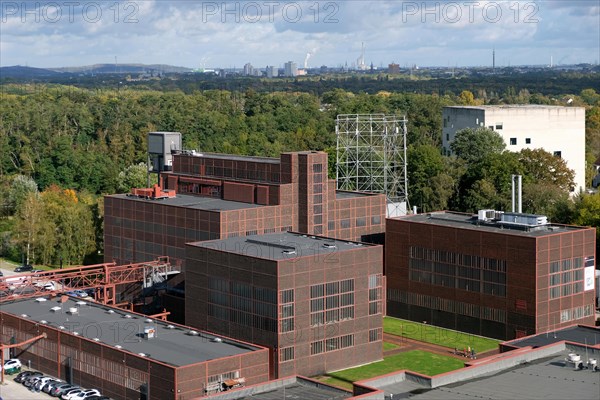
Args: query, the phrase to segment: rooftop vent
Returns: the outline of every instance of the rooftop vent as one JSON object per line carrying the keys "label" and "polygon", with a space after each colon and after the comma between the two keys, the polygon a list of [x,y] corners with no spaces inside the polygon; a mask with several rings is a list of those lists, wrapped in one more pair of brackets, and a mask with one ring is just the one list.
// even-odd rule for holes
{"label": "rooftop vent", "polygon": [[21,317],[26,318],[30,317],[26,314],[21,314]]}
{"label": "rooftop vent", "polygon": [[41,320],[40,323],[45,324],[47,324],[49,322],[45,320]]}
{"label": "rooftop vent", "polygon": [[294,255],[296,254],[296,250],[283,250],[282,253],[288,255]]}
{"label": "rooftop vent", "polygon": [[148,323],[152,323],[155,322],[151,319],[145,319],[145,322]]}
{"label": "rooftop vent", "polygon": [[115,348],[120,349],[122,349],[122,346],[120,345],[115,345]]}
{"label": "rooftop vent", "polygon": [[66,328],[63,326],[59,326],[59,329],[63,330]]}
{"label": "rooftop vent", "polygon": [[126,314],[122,316],[124,317],[122,318],[131,319],[132,317],[132,316],[128,314]]}
{"label": "rooftop vent", "polygon": [[98,338],[93,338],[93,341],[98,342],[101,340]]}
{"label": "rooftop vent", "polygon": [[194,336],[198,336],[199,334],[200,333],[194,330],[190,330],[188,333],[189,335]]}
{"label": "rooftop vent", "polygon": [[336,245],[327,243],[324,243],[323,246],[325,248],[331,249],[335,249],[336,247]]}
{"label": "rooftop vent", "polygon": [[138,353],[139,356],[143,357],[147,357],[147,354],[143,353]]}
{"label": "rooftop vent", "polygon": [[110,314],[114,314],[116,312],[114,310],[110,309],[106,311],[108,312],[106,313]]}
{"label": "rooftop vent", "polygon": [[68,311],[69,313],[74,314],[78,313],[78,309],[75,307],[70,307]]}
{"label": "rooftop vent", "polygon": [[222,339],[218,337],[215,337],[210,340],[213,342],[215,342],[220,343],[224,341]]}
{"label": "rooftop vent", "polygon": [[50,310],[54,312],[56,312],[62,310],[62,308],[58,306],[54,306],[56,307],[52,307]]}
{"label": "rooftop vent", "polygon": [[83,306],[87,304],[85,301],[79,301],[75,303],[78,304],[76,305]]}
{"label": "rooftop vent", "polygon": [[78,336],[80,335],[79,332],[74,331],[73,334],[73,335]]}
{"label": "rooftop vent", "polygon": [[35,301],[39,303],[45,302],[48,300],[45,298],[36,298]]}
{"label": "rooftop vent", "polygon": [[166,329],[175,329],[175,326],[173,325],[168,325],[167,324]]}

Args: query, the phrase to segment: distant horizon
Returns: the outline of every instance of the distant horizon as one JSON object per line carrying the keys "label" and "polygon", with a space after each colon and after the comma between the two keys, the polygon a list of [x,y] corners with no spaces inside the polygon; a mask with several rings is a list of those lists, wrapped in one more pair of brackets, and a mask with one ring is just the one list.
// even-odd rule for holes
{"label": "distant horizon", "polygon": [[[144,67],[155,66],[165,66],[175,68],[188,69],[192,71],[200,70],[201,68],[163,63],[155,63],[149,64],[138,62],[120,63],[116,65],[113,63],[101,63],[63,66],[41,67],[37,66],[20,64],[0,66],[0,68],[4,68],[21,67],[50,70],[67,69],[77,69],[90,68],[100,66],[111,66],[115,65],[117,69],[121,66],[140,66]],[[550,66],[549,64],[533,64],[511,65],[502,66],[496,65],[495,69],[526,67],[543,68],[547,68],[548,70],[565,67],[571,67],[581,65],[599,66],[599,63],[580,62],[576,63],[563,64]],[[465,69],[476,68],[478,69],[493,68],[493,65],[453,65],[449,66],[439,65],[417,65],[416,68],[421,69],[435,68],[440,70],[441,68],[452,69],[458,68]],[[225,70],[243,70],[244,66],[237,67],[207,66],[202,69],[212,71]],[[316,69],[323,67],[339,69],[345,67],[342,65],[322,65],[318,66],[309,66],[307,70]],[[367,70],[360,70],[348,67],[348,71],[361,72],[370,72],[370,64]],[[252,65],[253,68],[263,70],[271,65],[261,66]],[[375,70],[382,70],[381,65],[373,65]],[[401,69],[415,68],[412,67],[400,65]],[[279,66],[273,66],[280,69],[284,69],[283,65]],[[383,65],[383,69],[388,69],[389,65]],[[304,69],[304,68],[298,65],[298,69]]]}
{"label": "distant horizon", "polygon": [[600,56],[600,0],[568,0],[422,1],[384,0],[374,3],[361,0],[343,1],[206,1],[202,0],[172,1],[155,0],[107,2],[83,0],[79,2],[57,1],[1,2],[0,7],[0,53],[0,66],[34,65],[38,68],[62,68],[55,65],[129,64],[133,63],[177,65],[192,69],[221,68],[242,68],[246,62],[261,68],[270,64],[281,68],[286,61],[295,61],[299,68],[327,66],[368,69],[372,63],[378,67],[395,62],[401,66],[464,67],[550,65],[598,64]]}

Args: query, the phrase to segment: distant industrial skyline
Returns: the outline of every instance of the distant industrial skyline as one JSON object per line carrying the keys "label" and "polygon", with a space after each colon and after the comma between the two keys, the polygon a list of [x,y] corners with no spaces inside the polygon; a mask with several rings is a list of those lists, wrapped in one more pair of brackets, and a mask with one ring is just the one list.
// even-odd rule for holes
{"label": "distant industrial skyline", "polygon": [[79,2],[60,1],[16,2],[3,1],[0,6],[0,66],[21,65],[44,68],[119,63],[167,64],[192,68],[242,68],[247,62],[260,69],[271,65],[282,69],[286,61],[294,61],[299,67],[338,66],[356,67],[362,65],[379,67],[394,63],[404,66],[492,66],[494,50],[496,67],[523,65],[554,65],[584,63],[598,64],[600,56],[600,0],[561,1],[557,0],[505,1],[379,1],[375,3],[363,1],[169,1],[156,0],[108,2],[83,0]]}

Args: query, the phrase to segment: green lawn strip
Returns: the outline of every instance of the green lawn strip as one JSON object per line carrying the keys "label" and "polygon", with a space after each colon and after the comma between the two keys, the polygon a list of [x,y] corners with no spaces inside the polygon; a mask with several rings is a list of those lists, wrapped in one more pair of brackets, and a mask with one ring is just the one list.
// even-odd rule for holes
{"label": "green lawn strip", "polygon": [[477,353],[498,348],[499,340],[492,339],[455,331],[426,324],[387,317],[384,317],[384,332],[386,333],[447,347],[451,349],[456,348],[462,351],[468,347],[475,349]]}
{"label": "green lawn strip", "polygon": [[399,346],[393,343],[387,342],[383,342],[383,351],[393,350],[394,349],[399,348]]}
{"label": "green lawn strip", "polygon": [[414,350],[390,356],[381,361],[358,367],[330,373],[326,375],[336,381],[333,384],[340,386],[339,381],[349,383],[382,375],[405,369],[431,376],[450,371],[462,368],[464,367],[464,361],[451,357],[420,350]]}

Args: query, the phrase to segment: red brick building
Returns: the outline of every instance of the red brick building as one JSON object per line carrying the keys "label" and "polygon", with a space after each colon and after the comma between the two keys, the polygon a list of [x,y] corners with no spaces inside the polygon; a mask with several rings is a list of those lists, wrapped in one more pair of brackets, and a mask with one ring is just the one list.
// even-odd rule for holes
{"label": "red brick building", "polygon": [[43,298],[3,302],[0,308],[0,343],[19,343],[38,336],[39,340],[11,349],[12,355],[33,369],[85,388],[95,388],[111,398],[120,400],[135,399],[162,400],[176,400],[195,399],[218,392],[227,381],[234,379],[243,380],[246,386],[267,382],[269,378],[269,353],[265,348],[177,325],[124,310],[70,297],[65,303],[57,298]]}
{"label": "red brick building", "polygon": [[272,377],[284,377],[296,374],[310,376],[375,361],[382,359],[382,325],[384,284],[382,274],[383,246],[286,232],[249,237],[236,237],[220,240],[188,244],[187,257],[185,318],[188,325],[266,346],[270,349]]}
{"label": "red brick building", "polygon": [[437,212],[390,219],[386,221],[385,272],[387,284],[387,314],[416,321],[426,321],[434,325],[501,339],[509,339],[553,330],[576,324],[593,325],[595,299],[594,280],[596,233],[593,228],[548,224],[542,216],[511,213],[500,214],[492,212],[495,216],[487,218],[485,211],[481,217],[451,212]]}
{"label": "red brick building", "polygon": [[328,178],[327,154],[323,152],[283,153],[280,158],[248,157],[218,154],[200,154],[193,152],[179,152],[173,155],[172,171],[161,173],[165,188],[176,191],[177,197],[160,199],[122,194],[105,197],[105,260],[119,263],[138,262],[154,259],[158,256],[167,255],[176,263],[185,264],[185,243],[190,242],[289,231],[295,231],[352,240],[369,241],[384,231],[386,200],[384,195],[337,191],[335,181]]}

